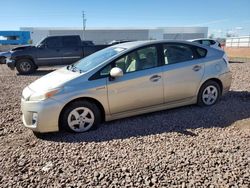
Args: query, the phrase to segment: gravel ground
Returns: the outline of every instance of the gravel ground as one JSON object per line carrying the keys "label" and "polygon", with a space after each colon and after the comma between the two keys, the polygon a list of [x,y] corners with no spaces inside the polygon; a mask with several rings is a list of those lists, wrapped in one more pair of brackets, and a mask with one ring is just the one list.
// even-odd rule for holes
{"label": "gravel ground", "polygon": [[0,65],[0,159],[0,187],[137,187],[242,187],[250,188],[250,67],[250,63],[235,63],[231,65],[233,73],[233,81],[231,91],[221,99],[219,103],[211,107],[202,108],[195,105],[138,116],[105,123],[98,129],[90,132],[81,134],[57,133],[47,134],[37,137],[29,130],[23,127],[20,117],[20,98],[22,89],[34,80],[51,71],[45,69],[31,76],[21,76],[11,71],[4,65]]}

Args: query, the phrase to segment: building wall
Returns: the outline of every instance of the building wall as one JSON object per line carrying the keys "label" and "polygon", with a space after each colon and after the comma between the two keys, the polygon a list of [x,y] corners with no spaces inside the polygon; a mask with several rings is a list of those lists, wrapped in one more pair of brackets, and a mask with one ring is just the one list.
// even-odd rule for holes
{"label": "building wall", "polygon": [[170,33],[166,33],[168,34],[164,34],[163,37],[164,39],[171,40],[186,40],[193,39],[202,38],[206,38],[205,34],[203,33],[174,33],[176,34]]}
{"label": "building wall", "polygon": [[87,29],[85,32],[83,38],[83,32],[80,28],[73,29],[75,28],[19,28],[22,30],[31,32],[31,38],[34,44],[38,42],[43,38],[47,36],[60,35],[80,35],[82,39],[95,41],[93,43],[100,44],[109,43],[110,41],[117,40],[150,40],[157,39],[155,40],[166,39],[181,39],[185,40],[190,39],[207,37],[208,29],[207,27],[158,27],[160,28],[142,29],[132,29],[134,28],[128,29],[129,28],[121,29],[112,29],[108,28],[92,29]]}
{"label": "building wall", "polygon": [[30,36],[31,38],[32,44],[36,44],[37,43],[45,37],[49,36],[50,34],[49,35],[49,30],[45,29],[38,29],[30,27],[26,28],[20,28],[20,30],[24,31],[28,31],[30,32]]}
{"label": "building wall", "polygon": [[[85,40],[90,40],[94,41],[94,43],[98,44],[102,44],[107,43],[113,40],[147,40],[148,38],[148,33],[149,31],[145,29],[146,30],[87,30],[84,32],[84,36]],[[50,30],[49,33],[51,35],[80,35],[83,40],[83,31],[81,30]]]}
{"label": "building wall", "polygon": [[151,29],[150,28],[149,33],[148,39],[153,40],[159,40],[164,39],[163,34],[164,34],[164,30],[162,29]]}
{"label": "building wall", "polygon": [[208,32],[208,28],[206,27],[166,27],[168,28],[163,28],[164,32],[163,38],[169,40],[185,40],[201,38],[207,38]]}
{"label": "building wall", "polygon": [[147,40],[148,38],[148,30],[87,30],[85,36],[86,39],[88,40],[92,40],[99,44],[107,43],[114,40]]}

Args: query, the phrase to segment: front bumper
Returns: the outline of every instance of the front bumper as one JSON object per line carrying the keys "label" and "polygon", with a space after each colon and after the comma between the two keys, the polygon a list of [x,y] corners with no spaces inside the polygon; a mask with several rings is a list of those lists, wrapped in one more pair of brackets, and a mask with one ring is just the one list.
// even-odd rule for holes
{"label": "front bumper", "polygon": [[[35,132],[45,133],[46,132],[54,132],[59,131],[59,124],[58,126],[60,111],[61,113],[62,106],[60,103],[53,99],[49,99],[42,101],[26,101],[22,98],[21,103],[22,119],[24,126],[30,129]],[[34,114],[36,114],[36,119],[34,122]]]}
{"label": "front bumper", "polygon": [[6,58],[0,58],[0,64],[5,64],[6,62]]}
{"label": "front bumper", "polygon": [[7,58],[6,59],[6,63],[8,67],[12,70],[16,69],[15,68],[15,60]]}

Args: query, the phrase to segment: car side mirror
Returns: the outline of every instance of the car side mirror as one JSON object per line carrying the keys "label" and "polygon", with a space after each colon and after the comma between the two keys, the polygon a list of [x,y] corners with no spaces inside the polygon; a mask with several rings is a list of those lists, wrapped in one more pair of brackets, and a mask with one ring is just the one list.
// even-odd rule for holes
{"label": "car side mirror", "polygon": [[43,49],[47,47],[46,44],[41,44],[37,47],[40,49]]}
{"label": "car side mirror", "polygon": [[110,72],[110,76],[113,78],[117,78],[123,76],[123,70],[117,67],[113,67],[115,68],[112,68]]}

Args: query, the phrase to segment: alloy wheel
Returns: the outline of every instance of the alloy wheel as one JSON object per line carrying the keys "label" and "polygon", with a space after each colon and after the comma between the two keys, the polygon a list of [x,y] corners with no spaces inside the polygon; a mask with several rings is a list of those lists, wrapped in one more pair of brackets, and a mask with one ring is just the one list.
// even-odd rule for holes
{"label": "alloy wheel", "polygon": [[31,68],[31,66],[29,62],[22,62],[20,65],[21,70],[24,72],[28,72]]}
{"label": "alloy wheel", "polygon": [[209,86],[207,86],[204,90],[202,94],[202,101],[205,103],[203,104],[210,105],[211,105],[215,103],[218,97],[218,90],[215,86],[211,85]]}
{"label": "alloy wheel", "polygon": [[70,128],[71,129],[75,132],[84,132],[90,129],[92,126],[94,122],[94,114],[89,108],[85,107],[80,107],[76,108],[69,113],[67,121]]}

